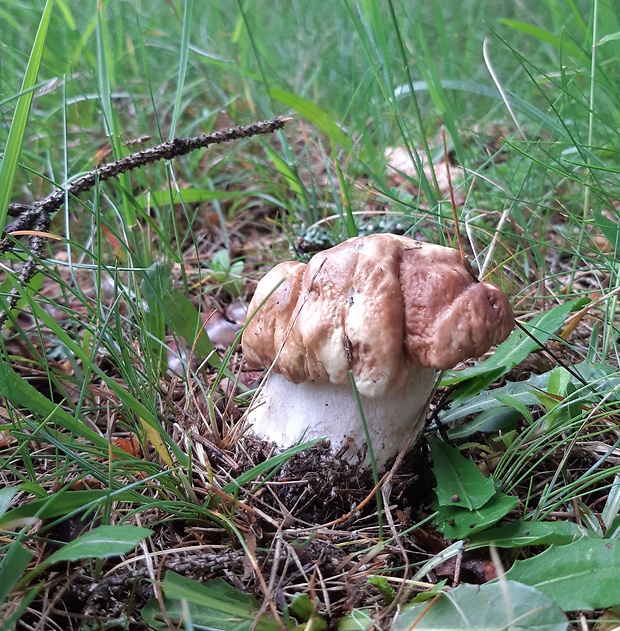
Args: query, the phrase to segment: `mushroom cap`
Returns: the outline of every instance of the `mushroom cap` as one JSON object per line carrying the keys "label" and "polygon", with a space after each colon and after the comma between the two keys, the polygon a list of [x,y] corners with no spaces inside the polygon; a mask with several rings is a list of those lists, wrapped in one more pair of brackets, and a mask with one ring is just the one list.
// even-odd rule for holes
{"label": "mushroom cap", "polygon": [[277,265],[260,281],[248,310],[249,321],[242,337],[243,352],[249,365],[254,368],[269,367],[292,382],[348,383],[351,369],[360,394],[371,397],[388,395],[403,386],[410,365],[449,370],[464,359],[479,357],[493,345],[504,341],[514,327],[514,319],[507,297],[494,284],[478,281],[457,250],[390,234],[377,234],[353,238],[314,256],[309,263],[287,262]]}

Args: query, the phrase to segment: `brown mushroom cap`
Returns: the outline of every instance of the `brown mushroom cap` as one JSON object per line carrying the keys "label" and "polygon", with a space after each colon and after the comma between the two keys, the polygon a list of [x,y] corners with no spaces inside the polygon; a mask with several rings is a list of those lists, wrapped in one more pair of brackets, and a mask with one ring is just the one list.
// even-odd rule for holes
{"label": "brown mushroom cap", "polygon": [[250,367],[270,367],[292,382],[349,383],[348,371],[352,370],[360,393],[366,396],[383,396],[402,386],[408,372],[408,365],[444,369],[452,368],[462,360],[481,356],[493,345],[504,341],[514,327],[513,314],[506,296],[493,284],[477,281],[457,250],[387,233],[353,238],[314,256],[308,264],[289,262],[279,264],[261,280],[249,307],[249,321],[242,338],[243,351]]}

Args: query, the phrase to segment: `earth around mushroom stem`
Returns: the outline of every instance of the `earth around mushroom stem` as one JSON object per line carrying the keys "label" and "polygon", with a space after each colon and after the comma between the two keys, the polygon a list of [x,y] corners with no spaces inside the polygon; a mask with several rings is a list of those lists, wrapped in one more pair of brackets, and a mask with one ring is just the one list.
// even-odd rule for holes
{"label": "earth around mushroom stem", "polygon": [[[253,433],[263,440],[274,442],[280,446],[288,446],[318,438],[330,439],[332,452],[341,454],[342,458],[353,465],[360,464],[369,467],[368,448],[356,399],[350,384],[323,384],[311,381],[295,384],[275,372],[268,377],[251,407],[247,419],[251,425]],[[387,396],[377,397],[361,396],[362,407],[372,445],[375,461],[379,470],[384,470],[406,442],[412,432],[416,432],[412,445],[424,429],[426,402],[433,388],[437,373],[434,369],[410,367],[409,373],[402,387]]]}

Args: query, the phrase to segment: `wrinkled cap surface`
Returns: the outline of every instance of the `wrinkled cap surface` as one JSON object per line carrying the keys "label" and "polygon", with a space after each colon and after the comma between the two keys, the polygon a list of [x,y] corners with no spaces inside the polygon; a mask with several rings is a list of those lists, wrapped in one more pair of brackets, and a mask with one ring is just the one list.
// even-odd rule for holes
{"label": "wrinkled cap surface", "polygon": [[493,345],[504,341],[514,327],[513,314],[507,298],[496,286],[486,282],[477,282],[468,264],[463,264],[460,253],[456,250],[390,234],[377,234],[353,238],[314,256],[308,264],[289,262],[279,264],[260,281],[249,308],[247,325],[242,340],[243,351],[249,365],[255,368],[271,366],[291,382],[300,383],[308,380],[341,384],[349,382],[349,370],[353,371],[358,391],[365,396],[383,396],[403,385],[409,365],[445,369],[452,368],[462,360],[481,356]]}

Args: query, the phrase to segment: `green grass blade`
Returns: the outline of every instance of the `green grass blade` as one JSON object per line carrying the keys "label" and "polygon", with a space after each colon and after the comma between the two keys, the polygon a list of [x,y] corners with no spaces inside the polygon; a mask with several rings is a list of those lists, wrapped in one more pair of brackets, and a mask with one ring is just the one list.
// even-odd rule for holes
{"label": "green grass blade", "polygon": [[[113,74],[115,66],[111,53],[108,38],[104,4],[100,2],[97,15],[97,50],[100,98],[104,117],[104,125],[117,159],[123,156],[124,152],[118,127],[117,119],[112,104],[112,88],[114,84],[114,78]],[[123,194],[123,219],[126,229],[131,230],[132,238],[134,235],[133,229],[137,223],[137,218],[135,208],[129,194],[132,189],[129,174],[123,172],[118,178]]]}
{"label": "green grass blade", "polygon": [[8,208],[15,180],[21,150],[24,142],[25,132],[33,97],[32,89],[36,82],[40,66],[54,1],[55,0],[47,0],[36,35],[24,78],[22,83],[21,92],[8,136],[5,150],[0,169],[0,233],[3,232],[7,216]]}
{"label": "green grass blade", "polygon": [[179,67],[174,110],[173,111],[169,137],[172,138],[175,136],[176,127],[180,113],[184,86],[187,68],[193,9],[193,0],[185,0],[184,4],[183,21],[183,25],[179,63]]}
{"label": "green grass blade", "polygon": [[542,42],[549,44],[569,54],[578,60],[586,54],[575,45],[569,42],[565,39],[537,26],[516,20],[510,19],[500,19],[499,22],[515,30],[522,32],[535,38]]}
{"label": "green grass blade", "polygon": [[332,142],[341,146],[349,153],[352,149],[352,143],[334,119],[323,109],[314,103],[292,93],[278,89],[270,89],[269,93],[271,97],[292,108],[299,114],[314,124],[320,130],[328,136]]}

